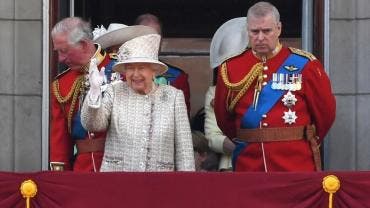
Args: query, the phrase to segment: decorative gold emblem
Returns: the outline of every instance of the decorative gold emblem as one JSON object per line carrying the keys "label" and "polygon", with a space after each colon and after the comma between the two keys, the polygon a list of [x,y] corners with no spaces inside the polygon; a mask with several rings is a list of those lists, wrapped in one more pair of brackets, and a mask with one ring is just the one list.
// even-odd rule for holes
{"label": "decorative gold emblem", "polygon": [[333,206],[333,197],[334,193],[336,193],[340,188],[340,180],[334,175],[329,175],[325,177],[324,177],[322,182],[323,188],[325,192],[329,193],[329,206],[327,207],[332,208]]}
{"label": "decorative gold emblem", "polygon": [[25,197],[26,199],[26,208],[30,208],[30,198],[33,198],[37,193],[37,186],[35,182],[31,180],[25,180],[27,181],[23,181],[20,187],[20,191],[24,199]]}

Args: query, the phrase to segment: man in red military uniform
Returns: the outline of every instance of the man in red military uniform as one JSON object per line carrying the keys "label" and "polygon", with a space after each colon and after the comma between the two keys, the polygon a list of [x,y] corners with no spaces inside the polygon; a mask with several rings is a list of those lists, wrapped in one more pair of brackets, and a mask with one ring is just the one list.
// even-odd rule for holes
{"label": "man in red military uniform", "polygon": [[[99,69],[104,69],[109,72],[115,62],[101,48],[99,44],[94,44],[92,40],[92,35],[90,25],[81,19],[76,17],[72,17],[64,19],[56,24],[51,33],[54,49],[58,54],[58,61],[67,65],[70,68],[57,76],[53,82],[51,88],[51,121],[50,144],[50,161],[51,169],[56,170],[92,171],[98,171],[100,167],[104,150],[105,136],[105,132],[88,132],[84,130],[80,122],[80,108],[82,104],[82,100],[88,89],[87,83],[90,59],[95,59]],[[76,144],[77,154],[74,158],[74,145]],[[106,79],[106,84],[110,81]]]}
{"label": "man in red military uniform", "polygon": [[335,98],[332,93],[329,79],[321,64],[312,54],[298,49],[282,47],[278,40],[281,33],[281,24],[278,10],[268,2],[258,2],[248,10],[247,19],[247,30],[251,49],[248,49],[241,54],[226,60],[219,68],[215,99],[215,111],[218,125],[226,135],[236,143],[236,147],[233,153],[233,167],[235,171],[312,171],[321,169],[319,146],[333,123],[335,118]]}

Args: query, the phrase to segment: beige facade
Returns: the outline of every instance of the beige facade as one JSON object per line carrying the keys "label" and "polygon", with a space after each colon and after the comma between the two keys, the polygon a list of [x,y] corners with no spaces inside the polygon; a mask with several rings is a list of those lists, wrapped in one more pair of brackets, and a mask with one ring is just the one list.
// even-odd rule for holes
{"label": "beige facade", "polygon": [[[0,69],[1,73],[0,80],[0,137],[1,141],[0,150],[0,171],[36,171],[47,168],[47,151],[48,113],[47,109],[48,97],[48,52],[49,44],[47,30],[48,32],[49,10],[48,0],[1,0],[0,5]],[[328,71],[337,100],[337,115],[335,123],[325,144],[325,167],[329,170],[370,170],[370,106],[370,42],[370,5],[367,0],[348,1],[344,0],[331,0],[327,11],[329,26],[328,47],[329,64]],[[191,86],[193,112],[201,106],[206,89],[201,83],[211,83],[210,71],[207,60],[207,54],[197,56],[173,57],[164,57],[175,63],[181,58],[201,68],[188,74]],[[207,44],[207,41],[199,43]]]}

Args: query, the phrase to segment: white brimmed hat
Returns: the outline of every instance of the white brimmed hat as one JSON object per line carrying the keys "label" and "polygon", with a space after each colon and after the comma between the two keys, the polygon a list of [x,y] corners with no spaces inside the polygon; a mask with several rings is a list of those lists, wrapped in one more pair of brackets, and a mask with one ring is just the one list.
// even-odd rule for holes
{"label": "white brimmed hat", "polygon": [[248,46],[248,42],[249,42],[247,34],[247,17],[240,17],[229,20],[219,27],[215,33],[212,39],[210,47],[210,65],[212,69],[213,69],[220,65],[225,61],[230,58],[238,55],[245,51]]}
{"label": "white brimmed hat", "polygon": [[148,34],[154,34],[158,33],[152,28],[147,26],[142,25],[128,26],[123,24],[117,23],[111,23],[108,27],[108,29],[105,29],[104,26],[98,27],[94,29],[93,34],[93,38],[94,42],[100,44],[103,49],[116,45],[120,45],[127,41],[136,37]]}
{"label": "white brimmed hat", "polygon": [[126,42],[120,47],[117,55],[118,57],[118,62],[114,65],[113,70],[122,73],[125,69],[125,64],[130,63],[153,63],[155,66],[156,74],[159,75],[165,73],[168,69],[167,65],[159,61],[158,60],[158,55],[160,44],[161,36],[157,34],[150,34],[148,35],[140,36]]}

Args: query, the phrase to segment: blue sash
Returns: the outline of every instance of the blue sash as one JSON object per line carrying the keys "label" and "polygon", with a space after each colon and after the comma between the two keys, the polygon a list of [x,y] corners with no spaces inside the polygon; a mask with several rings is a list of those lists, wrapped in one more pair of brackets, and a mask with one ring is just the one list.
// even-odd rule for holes
{"label": "blue sash", "polygon": [[[259,98],[258,104],[255,110],[252,104],[247,111],[243,116],[241,123],[241,128],[249,128],[247,129],[259,128],[260,123],[262,116],[271,110],[276,103],[286,92],[286,90],[275,90],[271,88],[272,80],[270,80],[266,86],[264,86],[260,93]],[[295,74],[300,73],[308,61],[308,59],[299,55],[291,54],[279,68],[277,73],[284,74]],[[290,71],[284,68],[284,66],[293,66],[299,68],[293,71]]]}
{"label": "blue sash", "polygon": [[88,132],[84,129],[81,123],[81,119],[80,115],[81,113],[79,109],[74,116],[72,122],[71,131],[71,135],[74,140],[85,139],[87,135]]}

